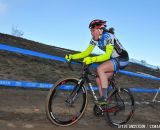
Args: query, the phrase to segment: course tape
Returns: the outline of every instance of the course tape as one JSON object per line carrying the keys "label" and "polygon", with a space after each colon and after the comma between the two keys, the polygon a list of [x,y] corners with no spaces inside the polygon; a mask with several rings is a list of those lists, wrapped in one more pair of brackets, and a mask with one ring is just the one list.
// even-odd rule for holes
{"label": "course tape", "polygon": [[[23,81],[7,80],[0,80],[0,86],[5,86],[9,87],[7,86],[13,87],[28,88],[38,88],[49,89],[53,87],[54,85],[55,84],[41,83],[29,82]],[[135,92],[153,93],[160,92],[160,89],[154,89],[138,88],[128,88],[130,91]],[[71,90],[73,87],[74,86],[68,85],[61,85],[60,89],[67,90]],[[96,91],[98,91],[98,87],[97,86],[93,86],[93,89]],[[89,87],[87,87],[87,90],[89,90]]]}
{"label": "course tape", "polygon": [[[27,55],[34,56],[38,57],[43,58],[54,60],[60,61],[62,62],[66,62],[65,58],[60,57],[47,54],[38,52],[25,49],[23,49],[7,45],[1,44],[0,45],[0,50],[4,50],[12,52],[19,53]],[[9,86],[20,86],[24,87],[39,88],[52,88],[50,87],[54,84],[37,83],[21,81],[2,80],[0,80],[0,85]],[[143,78],[148,79],[159,81],[160,81],[160,78],[154,76],[148,75],[139,74],[123,70],[120,70],[119,72],[126,75],[131,76]],[[142,92],[156,92],[158,91],[159,93],[159,89],[145,89],[135,88],[131,88],[132,91],[140,92],[144,91]],[[98,66],[97,64],[93,64],[92,67],[96,67]]]}
{"label": "course tape", "polygon": [[52,87],[54,85],[52,84],[44,83],[40,83],[30,82],[22,81],[8,80],[0,80],[0,85],[3,86],[18,87],[33,88],[47,88],[48,89]]}
{"label": "course tape", "polygon": [[[160,78],[153,76],[149,75],[141,74],[136,73],[123,70],[119,70],[118,72],[122,74],[130,76],[143,78],[157,81],[160,81]],[[99,66],[97,64],[93,64],[92,67],[96,67],[95,68]]]}
{"label": "course tape", "polygon": [[65,62],[65,59],[61,57],[49,55],[47,54],[34,51],[26,50],[28,49],[23,49],[11,46],[2,44],[0,44],[0,49],[3,50],[9,51],[12,52],[19,53],[27,55],[34,56],[47,59],[55,60],[63,62]]}

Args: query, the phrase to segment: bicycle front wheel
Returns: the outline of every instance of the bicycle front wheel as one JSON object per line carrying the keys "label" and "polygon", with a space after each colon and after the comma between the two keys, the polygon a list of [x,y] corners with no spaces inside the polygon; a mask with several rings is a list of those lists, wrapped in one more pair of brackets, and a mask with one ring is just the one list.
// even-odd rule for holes
{"label": "bicycle front wheel", "polygon": [[78,79],[72,78],[67,78],[59,81],[55,84],[53,88],[51,88],[49,93],[47,97],[46,104],[46,112],[47,116],[52,123],[59,126],[66,126],[71,125],[75,123],[80,119],[84,112],[86,108],[87,104],[87,92],[85,86],[83,85],[80,86],[78,83]]}
{"label": "bicycle front wheel", "polygon": [[108,110],[105,114],[110,125],[115,126],[121,125],[127,123],[129,121],[133,114],[135,109],[134,108],[134,100],[133,96],[129,90],[124,88],[119,89],[121,90],[117,90],[112,94],[111,95],[108,100],[109,104],[107,107],[107,111]]}

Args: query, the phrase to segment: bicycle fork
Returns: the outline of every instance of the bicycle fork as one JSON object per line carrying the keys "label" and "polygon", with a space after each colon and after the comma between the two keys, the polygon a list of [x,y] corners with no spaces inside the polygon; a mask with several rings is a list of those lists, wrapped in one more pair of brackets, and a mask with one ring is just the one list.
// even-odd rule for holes
{"label": "bicycle fork", "polygon": [[83,92],[82,87],[83,84],[81,78],[78,82],[78,83],[74,88],[72,92],[70,94],[66,101],[66,103],[73,104],[74,104],[74,103],[79,96],[80,94],[81,96],[81,89]]}

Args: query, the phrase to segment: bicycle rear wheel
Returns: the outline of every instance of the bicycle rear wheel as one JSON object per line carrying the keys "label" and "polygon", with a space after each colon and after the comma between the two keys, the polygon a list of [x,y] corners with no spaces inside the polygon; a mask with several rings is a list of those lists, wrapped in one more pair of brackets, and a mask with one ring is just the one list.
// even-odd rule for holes
{"label": "bicycle rear wheel", "polygon": [[133,96],[129,90],[124,88],[119,89],[121,90],[117,90],[109,97],[108,102],[109,100],[109,105],[107,107],[107,113],[106,111],[105,116],[110,125],[115,126],[121,125],[127,123],[129,121],[133,114],[135,109],[134,106],[134,100]]}
{"label": "bicycle rear wheel", "polygon": [[78,85],[78,79],[72,78],[66,78],[68,79],[63,79],[57,82],[51,90],[50,88],[50,91],[47,97],[46,104],[46,112],[47,116],[52,123],[59,126],[66,126],[71,125],[75,123],[80,119],[84,112],[86,108],[87,104],[87,93],[86,89],[83,84],[82,86]]}

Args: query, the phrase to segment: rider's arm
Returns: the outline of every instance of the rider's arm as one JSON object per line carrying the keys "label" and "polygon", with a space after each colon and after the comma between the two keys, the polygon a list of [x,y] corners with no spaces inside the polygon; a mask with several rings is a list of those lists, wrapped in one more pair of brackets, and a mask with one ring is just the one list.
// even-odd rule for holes
{"label": "rider's arm", "polygon": [[102,62],[110,59],[112,52],[114,48],[115,47],[111,44],[107,44],[109,45],[106,45],[106,53],[99,56],[92,57],[94,60],[94,62]]}
{"label": "rider's arm", "polygon": [[80,53],[74,54],[72,55],[72,59],[80,59],[88,56],[93,50],[95,46],[96,45],[90,44],[86,50]]}

